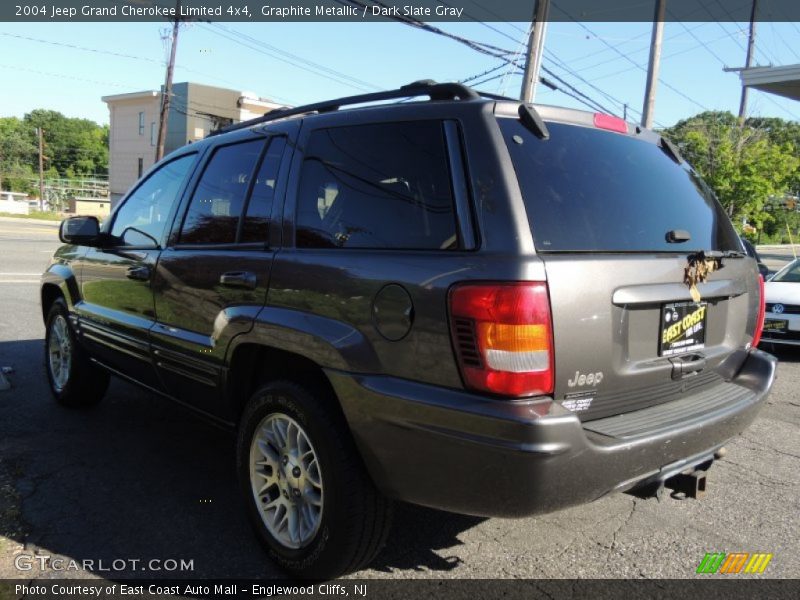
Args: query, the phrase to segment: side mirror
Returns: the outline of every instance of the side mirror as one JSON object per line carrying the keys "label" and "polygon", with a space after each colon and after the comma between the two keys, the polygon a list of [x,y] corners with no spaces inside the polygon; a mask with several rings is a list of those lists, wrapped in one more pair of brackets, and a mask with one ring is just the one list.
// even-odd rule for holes
{"label": "side mirror", "polygon": [[63,220],[59,229],[59,238],[63,243],[90,246],[98,246],[101,240],[99,220],[93,216],[77,216]]}

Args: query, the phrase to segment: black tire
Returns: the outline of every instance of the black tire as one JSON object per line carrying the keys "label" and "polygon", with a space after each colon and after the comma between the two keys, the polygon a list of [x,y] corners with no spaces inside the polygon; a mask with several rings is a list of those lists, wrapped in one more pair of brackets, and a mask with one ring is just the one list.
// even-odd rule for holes
{"label": "black tire", "polygon": [[[46,333],[44,350],[45,368],[51,393],[58,403],[68,407],[86,407],[95,405],[103,398],[109,383],[109,374],[105,371],[91,363],[83,349],[78,342],[70,324],[67,307],[62,297],[55,300],[49,311],[46,324]],[[60,384],[55,378],[52,360],[50,353],[51,341],[56,334],[54,329],[61,318],[66,325],[65,330],[71,345],[71,359],[66,374],[66,381]]]}
{"label": "black tire", "polygon": [[[391,522],[392,504],[376,488],[367,474],[343,417],[334,404],[336,399],[327,394],[286,381],[276,381],[263,386],[254,393],[241,418],[237,439],[237,470],[248,513],[259,539],[273,561],[290,574],[302,578],[333,578],[363,568],[371,562],[385,543]],[[289,548],[270,533],[261,516],[263,510],[250,482],[250,448],[260,424],[271,415],[286,415],[299,424],[312,446],[320,465],[324,501],[317,533],[298,549]]]}

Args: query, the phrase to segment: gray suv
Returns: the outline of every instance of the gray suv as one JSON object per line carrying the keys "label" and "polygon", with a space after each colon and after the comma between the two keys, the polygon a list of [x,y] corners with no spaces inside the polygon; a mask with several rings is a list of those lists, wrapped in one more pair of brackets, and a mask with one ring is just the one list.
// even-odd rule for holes
{"label": "gray suv", "polygon": [[756,349],[763,321],[763,293],[758,271],[709,188],[667,140],[616,118],[483,95],[463,86],[425,81],[394,90],[278,111],[179,149],[155,166],[137,183],[102,226],[93,217],[75,217],[61,224],[61,246],[43,277],[41,291],[47,373],[55,399],[68,406],[86,406],[102,399],[110,374],[132,381],[236,432],[238,471],[246,510],[270,557],[295,576],[331,577],[366,566],[386,541],[393,499],[472,515],[520,517],[559,509],[619,491],[659,491],[667,482],[693,495],[704,491],[704,474],[727,441],[751,424],[774,379],[775,359]]}

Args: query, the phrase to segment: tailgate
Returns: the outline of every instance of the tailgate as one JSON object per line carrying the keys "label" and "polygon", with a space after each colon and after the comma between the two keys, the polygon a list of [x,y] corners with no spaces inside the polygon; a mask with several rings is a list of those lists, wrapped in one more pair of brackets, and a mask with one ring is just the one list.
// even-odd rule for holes
{"label": "tailgate", "polygon": [[556,375],[554,397],[586,420],[627,412],[676,399],[731,378],[745,359],[745,345],[752,340],[753,319],[759,300],[752,260],[739,258],[724,259],[722,269],[712,274],[707,283],[700,284],[701,303],[695,304],[682,280],[686,256],[589,256],[549,255],[545,260],[552,309]]}
{"label": "tailgate", "polygon": [[[555,399],[587,420],[632,411],[683,397],[732,378],[743,362],[754,332],[760,298],[755,262],[744,254],[742,243],[711,190],[680,156],[675,148],[657,134],[629,126],[617,119],[582,113],[553,113],[561,121],[547,122],[548,135],[524,125],[514,112],[506,111],[497,121],[514,167],[537,255],[545,262],[552,313],[555,350]],[[701,302],[695,302],[683,280],[688,257],[699,252],[721,258],[722,268],[712,272],[699,287]]]}

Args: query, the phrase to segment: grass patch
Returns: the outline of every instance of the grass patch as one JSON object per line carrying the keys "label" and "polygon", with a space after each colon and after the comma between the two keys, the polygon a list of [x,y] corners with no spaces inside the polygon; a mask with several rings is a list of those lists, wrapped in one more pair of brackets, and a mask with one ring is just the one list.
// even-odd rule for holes
{"label": "grass patch", "polygon": [[43,220],[61,222],[64,218],[60,214],[42,211],[31,211],[28,215],[0,212],[0,216],[27,219]]}

